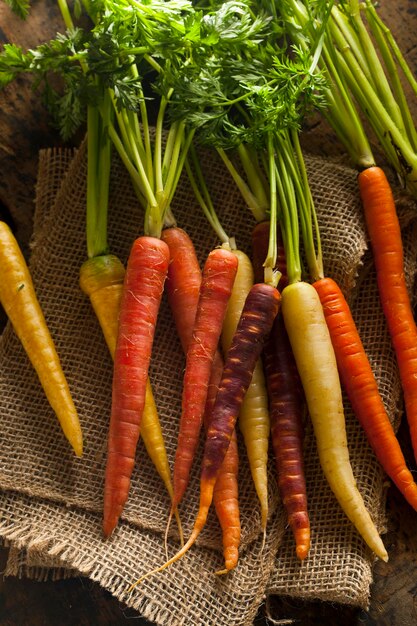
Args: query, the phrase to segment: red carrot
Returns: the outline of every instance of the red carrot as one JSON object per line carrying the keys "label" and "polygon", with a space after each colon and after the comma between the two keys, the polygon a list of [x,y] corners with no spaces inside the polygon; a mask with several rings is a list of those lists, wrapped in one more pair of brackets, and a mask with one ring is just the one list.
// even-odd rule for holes
{"label": "red carrot", "polygon": [[415,458],[417,459],[417,332],[405,279],[401,232],[392,192],[388,181],[382,169],[377,167],[370,167],[359,173],[358,180],[368,233],[370,238],[376,270],[378,286],[381,302],[396,355],[404,396],[406,411]]}
{"label": "red carrot", "polygon": [[318,281],[313,284],[320,297],[335,353],[341,380],[356,416],[362,426],[377,457],[383,468],[413,508],[417,510],[417,485],[408,469],[399,444],[379,393],[376,381],[348,305],[338,285],[330,277]]}
{"label": "red carrot", "polygon": [[191,341],[188,347],[184,379],[179,437],[174,466],[174,506],[179,504],[187,487],[191,468],[198,443],[199,435],[203,419],[208,387],[213,360],[217,347],[228,302],[231,292],[237,269],[238,262],[234,254],[225,248],[221,248],[211,251],[204,267],[199,299]]}
{"label": "red carrot", "polygon": [[140,431],[140,424],[144,406],[147,379],[156,322],[169,262],[169,250],[167,245],[156,237],[142,236],[134,242],[129,259],[126,272],[119,319],[119,329],[114,364],[112,409],[108,442],[108,452],[105,481],[103,530],[106,537],[112,532],[116,525],[128,496],[130,480],[134,465],[136,447]]}
{"label": "red carrot", "polygon": [[[194,246],[188,234],[180,228],[176,227],[163,230],[161,238],[168,244],[170,252],[170,262],[166,287],[169,302],[180,339],[185,353],[192,340],[193,330],[199,297],[202,276]],[[216,511],[222,530],[226,570],[230,570],[236,565],[238,558],[238,549],[240,541],[240,518],[239,514],[237,477],[238,471],[238,455],[236,434],[234,434],[214,489],[214,500]],[[223,369],[223,360],[217,350],[213,362],[208,388],[204,414],[204,423],[206,430],[209,425]]]}
{"label": "red carrot", "polygon": [[237,417],[246,391],[251,381],[254,369],[261,352],[266,337],[270,331],[279,308],[280,294],[274,287],[266,284],[255,284],[247,297],[239,323],[228,352],[205,444],[200,483],[200,499],[199,508],[192,532],[188,541],[173,557],[160,567],[146,574],[130,587],[130,590],[148,576],[160,572],[183,556],[194,543],[205,525],[213,497],[214,487],[232,437]]}
{"label": "red carrot", "polygon": [[193,243],[187,233],[178,227],[163,229],[161,238],[168,245],[170,253],[170,263],[168,271],[168,277],[165,287],[179,337],[186,355],[191,342],[200,292],[202,276],[200,267]]}
{"label": "red carrot", "polygon": [[[280,312],[275,319],[270,335],[265,344],[263,355],[270,407],[271,436],[278,478],[278,485],[281,496],[296,543],[296,551],[298,558],[303,559],[307,556],[310,544],[310,526],[307,503],[306,485],[303,456],[303,414],[305,404],[303,390],[284,323]],[[253,253],[255,277],[258,282],[262,282],[264,273],[262,265],[267,255],[269,236],[269,222],[261,222],[255,226],[252,232]],[[281,237],[279,235],[277,253],[277,268],[281,273],[280,284],[284,288],[288,283],[286,269],[285,254]]]}

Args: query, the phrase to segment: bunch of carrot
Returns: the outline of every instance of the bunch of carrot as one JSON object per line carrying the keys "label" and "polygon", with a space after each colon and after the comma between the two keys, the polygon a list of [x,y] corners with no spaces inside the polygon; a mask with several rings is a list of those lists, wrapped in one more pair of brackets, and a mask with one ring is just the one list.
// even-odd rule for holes
{"label": "bunch of carrot", "polygon": [[[112,399],[105,478],[103,531],[106,537],[114,531],[127,501],[138,439],[142,436],[171,497],[171,516],[176,514],[182,542],[178,508],[185,496],[202,428],[207,431],[201,469],[199,510],[189,539],[158,571],[182,557],[197,539],[205,524],[213,499],[222,529],[226,573],[237,565],[240,536],[236,423],[242,432],[260,507],[261,528],[265,535],[268,517],[267,463],[270,433],[276,462],[279,486],[300,559],[306,558],[310,547],[310,527],[303,462],[303,416],[305,400],[312,423],[323,473],[340,505],[374,553],[386,561],[387,553],[355,483],[346,440],[341,383],[383,468],[416,510],[417,486],[407,466],[377,388],[377,384],[345,298],[334,280],[324,276],[319,227],[299,140],[300,127],[311,106],[322,109],[360,169],[358,180],[375,261],[382,304],[397,355],[413,442],[417,451],[417,333],[405,284],[400,230],[393,200],[383,171],[377,168],[350,92],[367,112],[379,101],[373,123],[395,167],[408,163],[407,171],[414,172],[415,132],[397,81],[392,95],[385,80],[378,84],[381,71],[361,21],[356,0],[339,5],[305,0],[254,3],[233,1],[196,10],[189,2],[140,3],[126,0],[104,0],[89,14],[94,24],[90,34],[78,39],[67,6],[61,2],[70,40],[61,52],[82,74],[95,98],[88,102],[87,260],[81,268],[80,285],[92,302],[114,361]],[[27,270],[8,229],[0,225],[0,298],[29,354],[43,354],[33,361],[50,402],[77,454],[81,454],[81,435],[74,407],[47,332],[32,333],[34,326],[45,327]],[[173,482],[148,376],[158,312],[166,290],[186,359]],[[255,218],[253,264],[223,229],[216,214],[193,143],[197,137],[215,147]],[[107,249],[107,212],[111,143],[129,172],[143,215],[143,233],[133,241],[126,269]],[[170,206],[184,167],[205,215],[219,238],[220,245],[210,252],[201,271],[191,238],[177,226]],[[374,7],[367,0],[365,7],[391,75],[395,79],[392,55]],[[146,67],[158,97],[154,138],[151,134],[143,72]],[[52,69],[45,47],[34,68]],[[297,45],[290,59],[283,35]],[[414,177],[406,176],[409,189],[414,193]],[[241,166],[235,165],[229,149],[235,150]],[[369,51],[370,65],[366,67],[363,51]],[[56,65],[57,46],[51,47]],[[64,405],[70,413],[60,417]]]}

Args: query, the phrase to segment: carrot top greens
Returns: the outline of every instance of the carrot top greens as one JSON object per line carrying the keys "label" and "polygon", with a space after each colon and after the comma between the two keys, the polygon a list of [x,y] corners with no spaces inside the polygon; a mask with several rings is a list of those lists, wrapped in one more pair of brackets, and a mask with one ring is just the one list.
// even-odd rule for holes
{"label": "carrot top greens", "polygon": [[[412,91],[417,95],[417,83],[391,33],[378,14],[372,0],[342,0],[336,3],[327,3],[331,9],[323,42],[323,50],[319,64],[329,80],[327,95],[329,105],[325,114],[359,170],[374,165],[375,161],[358,111],[368,119],[389,162],[405,185],[414,196],[417,191],[417,133],[408,105],[405,89],[408,82]],[[322,27],[321,15],[316,11],[316,3],[311,0],[286,0],[276,4],[277,10],[291,41],[308,50],[318,28]]]}
{"label": "carrot top greens", "polygon": [[[108,134],[130,175],[140,203],[145,211],[144,233],[160,236],[163,225],[174,222],[170,206],[194,131],[191,123],[189,132],[185,132],[187,120],[166,119],[173,95],[172,76],[183,73],[188,76],[192,67],[204,65],[208,49],[216,48],[218,54],[243,48],[254,50],[268,21],[262,16],[253,19],[246,2],[231,0],[208,12],[197,9],[187,0],[141,2],[134,0],[101,0],[94,3],[85,1],[81,3],[93,23],[90,31],[72,27],[48,43],[26,52],[14,45],[6,45],[0,57],[0,85],[5,85],[19,73],[29,71],[36,75],[36,86],[42,84],[45,99],[64,138],[68,138],[84,120],[87,106],[97,106]],[[57,73],[63,83],[58,91],[49,78]],[[59,0],[64,17],[68,9],[65,0]],[[105,102],[110,98],[114,121]],[[155,132],[151,133],[151,121],[155,126]]]}
{"label": "carrot top greens", "polygon": [[[280,48],[283,32],[278,21],[264,17],[265,23],[262,39],[257,42],[256,53],[245,46],[224,49],[215,42],[206,46],[205,54],[177,72],[175,67],[168,75],[165,87],[172,90],[170,113],[173,119],[185,121],[189,127],[196,130],[198,141],[216,147],[256,219],[270,218],[270,242],[265,267],[265,281],[274,284],[278,278],[275,274],[277,221],[281,220],[288,258],[288,270],[291,281],[301,280],[301,264],[299,248],[300,228],[311,273],[315,277],[322,275],[320,243],[314,209],[298,138],[305,115],[313,108],[322,108],[326,102],[324,92],[325,82],[317,67],[323,36],[320,32],[314,47],[307,50],[295,45],[289,56],[285,43]],[[240,158],[241,170],[236,166],[229,152],[234,149]],[[262,16],[266,13],[262,2]]]}

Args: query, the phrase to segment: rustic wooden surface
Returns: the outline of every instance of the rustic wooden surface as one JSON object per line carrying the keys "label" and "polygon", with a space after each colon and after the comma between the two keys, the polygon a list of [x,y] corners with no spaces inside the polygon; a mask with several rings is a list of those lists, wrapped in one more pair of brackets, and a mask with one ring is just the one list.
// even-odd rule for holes
{"label": "rustic wooden surface", "polygon": [[[268,607],[261,607],[257,625],[294,623],[309,626],[411,626],[417,622],[417,514],[406,505],[395,489],[391,488],[388,497],[388,531],[384,539],[389,552],[389,564],[379,563],[375,566],[371,600],[369,611],[320,603],[307,603],[281,598],[273,598]],[[57,134],[48,126],[46,115],[36,94],[32,93],[29,80],[23,78],[0,94],[0,219],[4,219],[12,225],[26,253],[32,226],[34,188],[37,165],[37,153],[40,148],[60,144]],[[121,604],[107,592],[87,579],[77,578],[55,582],[38,582],[0,577],[0,626],[44,626],[123,625],[132,623],[145,626],[147,622]],[[0,3],[0,42],[12,41],[29,47],[53,35],[62,27],[55,0],[39,0],[34,3],[30,20],[26,23],[16,20],[4,4]],[[412,67],[417,69],[417,2],[413,0],[382,0],[381,12],[389,23]],[[304,145],[321,154],[338,154],[341,150],[325,126],[319,123],[304,137]],[[407,428],[403,424],[399,436],[411,467],[416,471],[412,458]],[[0,572],[4,569],[8,552],[4,548],[0,553]],[[4,315],[0,310],[0,329],[4,323]]]}

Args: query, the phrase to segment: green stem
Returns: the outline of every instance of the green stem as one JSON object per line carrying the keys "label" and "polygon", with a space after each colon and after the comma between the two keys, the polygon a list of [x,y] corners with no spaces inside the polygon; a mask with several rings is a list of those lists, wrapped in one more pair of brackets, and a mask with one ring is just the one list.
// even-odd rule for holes
{"label": "green stem", "polygon": [[350,88],[361,105],[363,110],[367,112],[370,121],[377,133],[378,127],[383,130],[378,132],[381,143],[388,154],[392,153],[393,149],[401,154],[403,176],[408,171],[412,180],[417,180],[417,155],[391,118],[372,87],[369,83],[348,47],[342,34],[335,24],[332,24],[332,35],[340,51],[340,58],[345,62],[340,64],[341,69],[348,68],[349,72],[345,71],[346,78]]}
{"label": "green stem", "polygon": [[291,133],[291,141],[295,154],[295,160],[292,160],[294,167],[297,171],[293,177],[297,187],[297,193],[304,219],[303,242],[310,273],[313,280],[317,280],[323,277],[322,248],[317,216],[312,196],[303,154],[301,149],[298,132],[294,130]]}
{"label": "green stem", "polygon": [[74,30],[74,24],[66,0],[58,0],[58,5],[65,24],[67,29],[70,30]]}
{"label": "green stem", "polygon": [[283,184],[286,179],[285,175],[285,171],[282,167],[282,158],[279,154],[279,145],[278,147],[274,167],[277,190],[280,206],[280,224],[285,252],[286,262],[286,266],[289,283],[299,282],[301,279],[301,266],[299,246],[299,237],[297,208],[293,201],[293,194],[289,195],[287,191],[287,186]]}
{"label": "green stem", "polygon": [[[403,122],[399,107],[393,96],[382,66],[376,53],[374,45],[363,23],[358,6],[351,14],[355,26],[359,36],[358,46],[352,47],[352,28],[335,5],[332,10],[332,16],[334,16],[341,32],[348,43],[370,85],[378,96],[387,111],[401,133],[405,134]],[[363,51],[358,57],[357,50],[361,44]]]}
{"label": "green stem", "polygon": [[241,143],[237,149],[239,156],[251,190],[257,199],[258,205],[265,213],[269,207],[269,202],[265,188],[265,182],[261,174],[260,167],[255,155],[250,151],[248,147]]}
{"label": "green stem", "polygon": [[[196,152],[193,145],[190,145],[189,156],[185,162],[185,166],[191,186],[198,201],[208,221],[222,244],[228,244],[230,247],[230,239],[224,230],[217,215],[205,180],[201,168]],[[197,177],[195,177],[190,165],[189,159],[191,159]]]}
{"label": "green stem", "polygon": [[275,158],[275,150],[272,133],[268,133],[267,140],[267,145],[269,169],[270,195],[270,218],[269,239],[267,255],[264,264],[264,282],[276,287],[280,277],[280,273],[275,270],[277,255],[277,227],[278,221],[277,216],[278,212],[277,203],[277,184]]}
{"label": "green stem", "polygon": [[111,122],[108,129],[109,135],[121,159],[129,173],[134,183],[140,190],[148,204],[155,206],[157,205],[155,197],[147,179],[146,174],[141,163],[140,164],[140,170],[136,169],[132,163],[119,137],[117,132]]}
{"label": "green stem", "polygon": [[397,60],[398,63],[402,70],[414,93],[417,95],[417,82],[391,32],[384,23],[376,12],[375,8],[370,0],[366,0],[366,9],[368,16],[372,16],[372,19],[368,19],[370,24],[374,23],[378,25],[379,28],[384,35]]}
{"label": "green stem", "polygon": [[179,175],[182,171],[186,155],[183,150],[183,142],[185,130],[185,122],[179,122],[177,130],[175,134],[175,140],[172,152],[171,160],[161,198],[161,213],[164,215],[168,207],[170,200],[173,196],[177,183],[179,179]]}
{"label": "green stem", "polygon": [[111,101],[106,93],[104,104],[104,114],[102,119],[100,119],[100,150],[99,163],[97,175],[98,179],[98,206],[97,233],[98,237],[97,244],[98,254],[104,254],[108,252],[107,231],[108,206],[111,162],[111,155],[112,145],[107,130],[108,124],[111,120]]}
{"label": "green stem", "polygon": [[159,108],[156,122],[153,166],[155,178],[155,187],[156,199],[162,197],[164,190],[164,184],[162,172],[162,149],[163,125],[164,117],[168,101],[165,97],[162,97]]}
{"label": "green stem", "polygon": [[87,115],[87,173],[86,210],[86,228],[87,250],[88,259],[96,256],[95,237],[98,211],[97,200],[98,195],[97,190],[98,154],[99,130],[99,116],[96,107],[88,106]]}
{"label": "green stem", "polygon": [[227,155],[224,149],[220,148],[216,148],[218,153],[222,159],[232,177],[242,196],[246,204],[257,222],[264,221],[267,217],[266,212],[259,203],[258,200],[249,187],[237,171],[232,162]]}
{"label": "green stem", "polygon": [[168,199],[168,209],[172,200],[180,178],[182,172],[184,167],[186,158],[189,150],[192,144],[193,139],[195,134],[195,129],[191,129],[185,139],[183,137],[181,153],[176,169],[175,176],[172,181],[171,185],[166,184],[166,191]]}
{"label": "green stem", "polygon": [[323,48],[323,59],[330,81],[330,87],[328,91],[329,108],[324,111],[325,116],[331,124],[353,160],[359,169],[363,169],[371,166],[375,164],[374,158],[366,135],[361,120],[343,79],[342,74],[337,65],[338,63],[336,52],[330,38],[326,38],[325,44]]}
{"label": "green stem", "polygon": [[366,10],[367,20],[372,33],[374,37],[388,73],[392,87],[392,91],[395,99],[398,104],[406,133],[414,150],[417,151],[417,133],[399,75],[396,62],[391,52],[390,44],[387,36],[388,28],[381,28],[381,23],[373,6],[370,7],[367,1]]}

